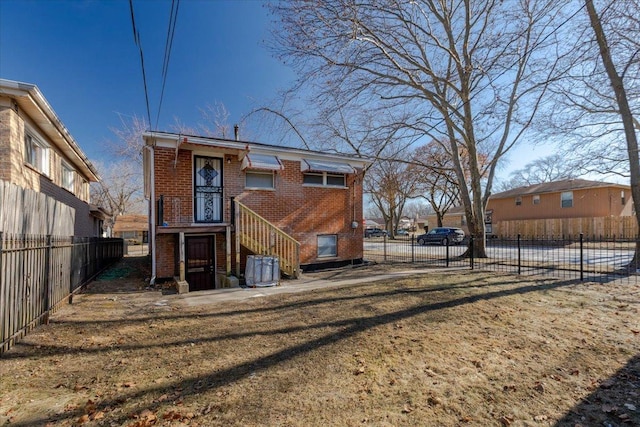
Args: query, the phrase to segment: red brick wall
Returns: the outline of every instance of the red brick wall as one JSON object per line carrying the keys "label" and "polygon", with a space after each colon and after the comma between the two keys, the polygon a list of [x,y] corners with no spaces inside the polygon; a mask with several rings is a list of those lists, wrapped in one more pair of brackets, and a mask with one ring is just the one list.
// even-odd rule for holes
{"label": "red brick wall", "polygon": [[[237,156],[226,154],[223,163],[223,222],[231,222],[231,197],[238,197],[246,205],[279,227],[301,243],[301,264],[312,264],[321,262],[360,259],[363,255],[362,174],[348,175],[346,188],[316,187],[303,186],[303,177],[299,161],[283,161],[284,171],[277,172],[275,178],[275,190],[245,190],[245,176]],[[176,152],[171,149],[155,148],[155,174],[156,196],[165,195],[165,212],[169,213],[168,199],[174,197],[191,201],[193,194],[192,151],[179,149],[177,166],[174,162]],[[175,274],[175,245],[173,240],[169,243],[164,235],[160,235],[157,244],[158,257],[157,272],[158,277]],[[338,242],[338,256],[334,258],[317,258],[317,236],[322,234],[336,234]],[[226,237],[223,233],[216,236],[217,268],[224,269],[226,261]],[[193,215],[193,203],[181,203],[181,212],[188,215],[191,222]],[[235,252],[232,250],[232,262],[235,263]],[[356,229],[351,228],[354,221],[358,224]]]}

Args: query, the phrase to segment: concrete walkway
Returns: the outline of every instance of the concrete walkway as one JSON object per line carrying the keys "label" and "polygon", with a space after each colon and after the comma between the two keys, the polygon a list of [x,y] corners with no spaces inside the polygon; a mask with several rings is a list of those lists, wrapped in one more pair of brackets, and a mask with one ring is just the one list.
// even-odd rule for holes
{"label": "concrete walkway", "polygon": [[438,272],[450,272],[464,270],[469,268],[448,268],[444,269],[428,268],[414,268],[395,270],[391,268],[387,271],[379,269],[372,271],[364,267],[354,275],[354,270],[350,269],[335,272],[305,273],[301,279],[293,280],[283,280],[279,286],[251,288],[230,288],[171,295],[165,297],[172,306],[181,306],[192,307],[228,301],[240,301],[286,293],[294,293],[340,286],[347,286],[378,281],[398,279],[416,275],[432,274]]}

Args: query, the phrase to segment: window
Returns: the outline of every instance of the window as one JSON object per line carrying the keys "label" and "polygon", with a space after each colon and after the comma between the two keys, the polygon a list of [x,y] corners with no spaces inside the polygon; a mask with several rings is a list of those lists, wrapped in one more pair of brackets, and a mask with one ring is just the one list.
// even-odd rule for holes
{"label": "window", "polygon": [[624,207],[626,201],[625,196],[625,191],[623,190],[621,190],[621,203]]}
{"label": "window", "polygon": [[318,258],[329,257],[337,257],[337,235],[321,235],[317,237],[318,251]]}
{"label": "window", "polygon": [[517,196],[515,199],[515,203],[517,207],[518,206],[522,205],[522,198],[521,196]]}
{"label": "window", "polygon": [[323,186],[342,187],[346,187],[346,178],[344,174],[331,173],[323,172],[318,172],[314,173],[305,173],[303,179],[303,184]]}
{"label": "window", "polygon": [[71,192],[75,191],[74,190],[74,170],[69,166],[66,163],[62,163],[62,187]]}
{"label": "window", "polygon": [[25,134],[25,161],[32,166],[45,175],[49,175],[49,154],[48,147],[29,134]]}
{"label": "window", "polygon": [[306,173],[303,178],[303,182],[304,184],[317,185],[323,185],[323,175],[322,173],[316,174],[318,173]]}
{"label": "window", "polygon": [[274,172],[258,171],[246,171],[245,178],[245,188],[270,189],[274,189]]}
{"label": "window", "polygon": [[571,192],[565,192],[561,193],[561,207],[563,208],[572,207],[573,205],[573,192],[569,191]]}
{"label": "window", "polygon": [[540,203],[540,197],[539,195],[535,195],[532,197],[532,201],[534,205],[539,205]]}
{"label": "window", "polygon": [[337,186],[344,187],[345,185],[345,175],[343,174],[331,174],[327,173],[326,178],[327,182],[326,185],[331,186]]}

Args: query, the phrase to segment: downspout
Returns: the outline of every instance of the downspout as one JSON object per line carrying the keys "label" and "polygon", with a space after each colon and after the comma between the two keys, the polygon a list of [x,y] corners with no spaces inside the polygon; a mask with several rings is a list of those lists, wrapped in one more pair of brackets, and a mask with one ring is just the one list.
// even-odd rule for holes
{"label": "downspout", "polygon": [[157,255],[156,248],[156,213],[155,190],[155,171],[154,150],[152,145],[146,145],[145,147],[149,153],[148,159],[149,163],[150,185],[150,234],[149,232],[152,258],[151,256],[151,276],[150,283],[151,285],[155,284],[157,273],[156,259]]}

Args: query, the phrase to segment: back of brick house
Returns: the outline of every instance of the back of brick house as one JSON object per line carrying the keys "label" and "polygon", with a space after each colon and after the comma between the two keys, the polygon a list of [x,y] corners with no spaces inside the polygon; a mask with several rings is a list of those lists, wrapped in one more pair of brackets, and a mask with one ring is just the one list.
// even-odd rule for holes
{"label": "back of brick house", "polygon": [[227,277],[243,274],[248,255],[267,255],[278,258],[283,272],[295,277],[305,270],[363,262],[362,177],[366,161],[358,158],[249,142],[163,133],[145,133],[144,138],[145,193],[150,201],[150,238],[153,280],[175,278],[187,282],[189,291],[228,286]]}

